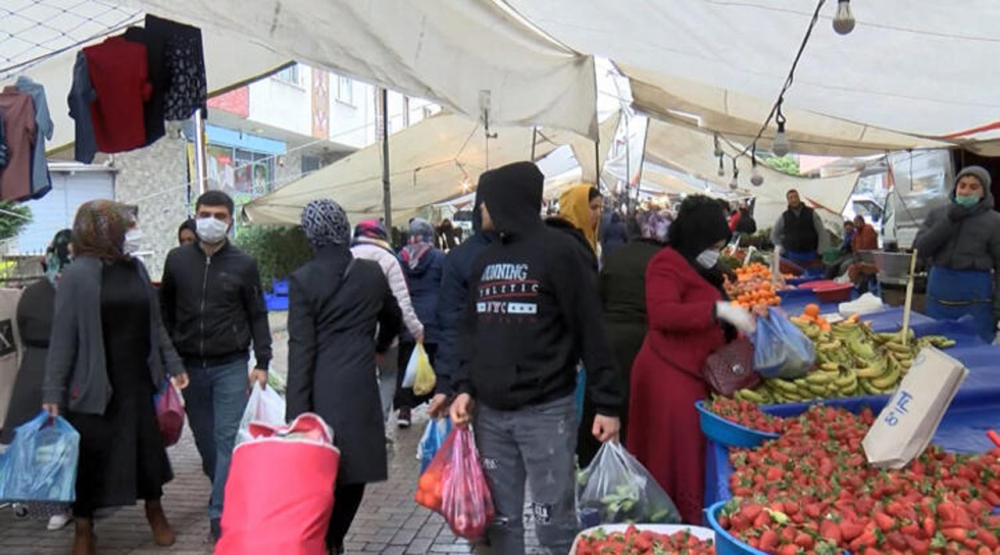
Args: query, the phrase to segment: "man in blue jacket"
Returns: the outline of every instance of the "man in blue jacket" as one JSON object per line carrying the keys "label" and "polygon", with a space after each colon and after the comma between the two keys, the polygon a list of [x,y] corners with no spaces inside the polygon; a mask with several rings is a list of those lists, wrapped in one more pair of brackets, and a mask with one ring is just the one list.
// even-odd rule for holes
{"label": "man in blue jacket", "polygon": [[473,212],[473,235],[457,247],[451,250],[445,260],[437,307],[437,316],[440,333],[435,369],[437,379],[434,396],[430,404],[429,411],[432,416],[446,416],[447,400],[451,394],[451,377],[456,371],[459,361],[459,342],[461,331],[467,317],[470,278],[475,261],[491,242],[494,234],[482,231],[482,219],[480,208],[484,189],[490,187],[490,179],[493,174],[487,173],[480,177],[475,198]]}

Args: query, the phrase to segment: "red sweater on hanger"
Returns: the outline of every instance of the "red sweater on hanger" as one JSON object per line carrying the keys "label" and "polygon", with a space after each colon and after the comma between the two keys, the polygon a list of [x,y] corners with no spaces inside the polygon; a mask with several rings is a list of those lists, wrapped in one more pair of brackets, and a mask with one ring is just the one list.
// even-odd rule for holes
{"label": "red sweater on hanger", "polygon": [[97,145],[101,152],[113,153],[126,151],[145,146],[146,138],[143,109],[152,92],[148,77],[147,51],[144,45],[127,41],[120,37],[112,37],[97,45],[85,48],[84,53],[93,87],[96,92],[96,99],[90,106]]}

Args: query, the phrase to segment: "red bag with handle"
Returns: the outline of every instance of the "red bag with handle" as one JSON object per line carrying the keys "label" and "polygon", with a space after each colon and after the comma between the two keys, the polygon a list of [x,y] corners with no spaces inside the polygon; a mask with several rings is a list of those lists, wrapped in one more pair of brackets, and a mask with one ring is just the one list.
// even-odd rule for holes
{"label": "red bag with handle", "polygon": [[491,493],[475,445],[471,429],[467,427],[454,428],[421,478],[416,498],[418,503],[441,514],[455,535],[473,541],[484,537],[487,528],[494,518],[494,509]]}
{"label": "red bag with handle", "polygon": [[223,534],[215,549],[215,555],[323,555],[327,553],[325,538],[334,503],[334,487],[338,471],[340,452],[332,443],[332,432],[319,415],[305,413],[286,427],[252,423],[249,428],[251,439],[235,447],[225,490],[225,501],[221,524]]}
{"label": "red bag with handle", "polygon": [[161,391],[155,397],[155,406],[160,432],[166,447],[174,446],[181,437],[185,420],[185,412],[180,394],[168,379]]}

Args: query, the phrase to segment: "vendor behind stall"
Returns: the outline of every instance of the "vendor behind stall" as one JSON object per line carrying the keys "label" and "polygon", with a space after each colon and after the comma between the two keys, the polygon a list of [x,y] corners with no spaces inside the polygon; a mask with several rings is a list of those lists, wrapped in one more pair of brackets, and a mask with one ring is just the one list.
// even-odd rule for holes
{"label": "vendor behind stall", "polygon": [[962,170],[957,177],[950,204],[936,209],[929,214],[917,235],[914,244],[920,257],[929,261],[931,265],[928,282],[927,315],[939,319],[958,319],[964,316],[971,316],[978,336],[991,343],[994,336],[994,298],[998,292],[990,272],[1000,268],[1000,214],[994,211],[994,198],[990,192],[991,176],[987,170],[979,166],[969,166]]}
{"label": "vendor behind stall", "polygon": [[829,237],[819,215],[812,209],[803,204],[797,191],[793,188],[785,195],[788,202],[788,208],[773,226],[771,237],[773,243],[784,248],[784,256],[793,262],[805,267],[814,266],[820,263],[820,253],[825,251],[829,242]]}

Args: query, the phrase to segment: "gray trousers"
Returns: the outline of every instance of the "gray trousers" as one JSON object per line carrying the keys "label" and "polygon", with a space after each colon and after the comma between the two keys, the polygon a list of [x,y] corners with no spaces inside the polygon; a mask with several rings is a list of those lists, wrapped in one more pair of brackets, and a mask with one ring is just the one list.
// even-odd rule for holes
{"label": "gray trousers", "polygon": [[575,460],[578,420],[575,398],[571,395],[562,399],[513,411],[499,411],[480,405],[475,416],[475,437],[492,493],[496,517],[486,536],[490,553],[497,555],[523,555],[525,551],[524,522],[525,480],[529,485],[532,503],[530,508],[540,545],[554,554],[565,554],[569,552],[578,529],[575,501]]}

